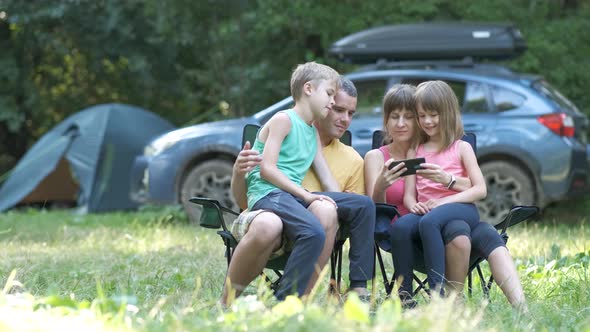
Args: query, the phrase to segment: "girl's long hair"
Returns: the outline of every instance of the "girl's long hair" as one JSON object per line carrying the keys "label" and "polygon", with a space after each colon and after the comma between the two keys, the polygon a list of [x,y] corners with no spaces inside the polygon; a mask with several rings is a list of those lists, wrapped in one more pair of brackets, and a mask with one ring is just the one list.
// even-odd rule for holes
{"label": "girl's long hair", "polygon": [[[438,81],[428,81],[420,83],[415,91],[416,105],[420,105],[424,111],[433,111],[439,113],[439,128],[441,135],[441,139],[442,145],[439,151],[442,151],[446,149],[457,140],[462,138],[464,134],[464,130],[461,118],[459,103],[455,94],[450,86],[444,81],[436,80]],[[428,140],[428,136],[424,135],[421,139],[420,143],[424,143]]]}

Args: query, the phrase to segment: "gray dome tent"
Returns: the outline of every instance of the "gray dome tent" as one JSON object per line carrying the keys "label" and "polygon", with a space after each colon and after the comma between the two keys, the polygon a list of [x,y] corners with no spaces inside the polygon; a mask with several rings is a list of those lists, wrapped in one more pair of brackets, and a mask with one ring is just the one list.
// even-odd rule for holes
{"label": "gray dome tent", "polygon": [[6,210],[22,202],[58,199],[70,196],[77,201],[78,206],[84,208],[89,212],[135,209],[139,204],[129,199],[129,174],[135,156],[142,153],[145,145],[155,136],[174,129],[173,125],[156,115],[137,107],[119,104],[105,104],[87,108],[69,117],[48,132],[23,156],[0,189],[0,211]]}

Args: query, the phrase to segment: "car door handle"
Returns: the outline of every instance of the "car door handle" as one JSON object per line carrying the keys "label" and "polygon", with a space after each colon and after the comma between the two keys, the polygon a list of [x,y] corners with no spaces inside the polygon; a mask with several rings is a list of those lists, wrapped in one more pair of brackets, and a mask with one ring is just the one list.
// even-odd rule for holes
{"label": "car door handle", "polygon": [[372,131],[371,131],[367,129],[362,129],[355,132],[355,136],[356,136],[360,138],[371,138],[373,134]]}

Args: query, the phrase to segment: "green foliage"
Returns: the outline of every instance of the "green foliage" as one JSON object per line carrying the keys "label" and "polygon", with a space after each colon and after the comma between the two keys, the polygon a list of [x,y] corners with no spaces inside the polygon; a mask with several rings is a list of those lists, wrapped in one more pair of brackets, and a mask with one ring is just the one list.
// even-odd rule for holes
{"label": "green foliage", "polygon": [[326,63],[345,73],[356,68],[328,57],[326,51],[334,41],[356,31],[385,24],[449,20],[514,22],[522,29],[530,50],[522,57],[508,64],[516,70],[543,75],[585,112],[589,112],[590,98],[584,91],[590,80],[590,74],[580,68],[588,68],[590,5],[587,1],[518,0],[470,1],[466,0],[384,1],[314,1],[264,0],[249,1],[239,0],[204,1],[172,0],[167,1],[65,0],[36,1],[2,0],[0,4],[0,136],[0,157],[0,170],[1,174],[19,158],[36,139],[69,115],[96,103],[120,102],[137,105],[155,112],[179,125],[252,114],[289,94],[288,77],[296,64],[310,60]]}

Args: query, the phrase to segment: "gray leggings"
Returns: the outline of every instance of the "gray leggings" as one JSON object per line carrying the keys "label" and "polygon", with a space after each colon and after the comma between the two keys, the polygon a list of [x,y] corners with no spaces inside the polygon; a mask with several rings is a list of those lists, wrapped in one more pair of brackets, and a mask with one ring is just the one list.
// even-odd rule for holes
{"label": "gray leggings", "polygon": [[412,278],[415,261],[416,263],[414,244],[421,241],[423,247],[425,268],[427,273],[429,286],[432,290],[438,286],[442,289],[445,271],[445,255],[442,231],[445,225],[454,220],[459,219],[465,221],[471,230],[479,223],[479,215],[474,204],[452,203],[437,207],[425,215],[408,214],[400,218],[392,225],[390,234],[395,272],[395,278],[403,277],[399,292],[404,296],[412,295]]}

